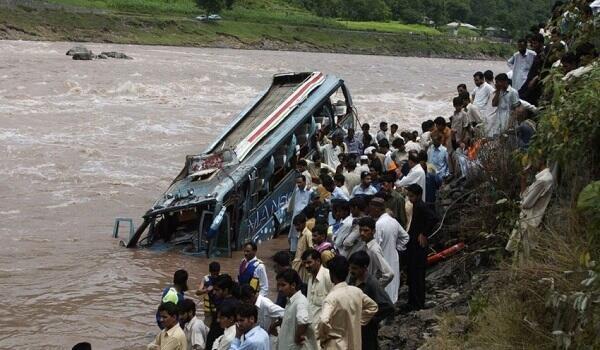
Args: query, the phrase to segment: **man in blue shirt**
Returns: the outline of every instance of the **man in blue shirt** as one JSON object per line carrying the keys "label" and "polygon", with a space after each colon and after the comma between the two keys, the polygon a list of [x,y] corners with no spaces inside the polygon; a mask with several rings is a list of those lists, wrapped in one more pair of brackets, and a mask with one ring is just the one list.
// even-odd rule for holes
{"label": "man in blue shirt", "polygon": [[432,139],[433,143],[429,148],[427,152],[427,157],[430,163],[436,167],[436,175],[440,181],[449,175],[448,158],[448,152],[445,146],[442,145],[442,135],[438,134],[435,134]]}
{"label": "man in blue shirt", "polygon": [[240,304],[236,310],[237,323],[236,324],[236,337],[231,344],[229,350],[270,350],[270,342],[268,333],[257,324],[258,315],[258,311],[255,305],[251,304]]}
{"label": "man in blue shirt", "polygon": [[[294,217],[303,211],[305,207],[309,204],[312,192],[312,190],[306,188],[306,177],[300,174],[296,178],[296,188],[291,197],[288,206],[288,212],[292,213],[292,218]],[[300,233],[295,230],[294,225],[291,225],[290,230],[288,236],[288,240],[290,244],[290,251],[293,257],[296,250],[299,236]]]}

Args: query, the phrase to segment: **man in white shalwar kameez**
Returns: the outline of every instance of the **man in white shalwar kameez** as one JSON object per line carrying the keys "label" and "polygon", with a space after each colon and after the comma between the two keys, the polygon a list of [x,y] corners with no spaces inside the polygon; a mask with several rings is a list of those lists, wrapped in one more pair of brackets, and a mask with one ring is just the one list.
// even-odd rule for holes
{"label": "man in white shalwar kameez", "polygon": [[394,304],[398,299],[398,293],[400,285],[400,274],[399,257],[398,250],[404,250],[405,245],[409,242],[409,237],[407,233],[398,222],[398,221],[385,212],[385,201],[381,198],[374,198],[370,204],[370,209],[371,215],[376,221],[376,227],[375,238],[381,247],[386,261],[388,262],[394,274],[393,280],[384,289]]}

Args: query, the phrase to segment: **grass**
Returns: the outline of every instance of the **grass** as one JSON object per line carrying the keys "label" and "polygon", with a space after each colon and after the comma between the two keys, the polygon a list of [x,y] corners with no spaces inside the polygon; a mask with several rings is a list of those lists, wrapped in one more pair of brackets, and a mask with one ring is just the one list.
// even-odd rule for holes
{"label": "grass", "polygon": [[193,18],[200,13],[192,0],[172,0],[168,2],[155,0],[48,0],[55,4],[93,9],[101,12],[81,13],[67,10],[51,9],[0,8],[0,39],[79,41],[109,42],[128,44],[248,48],[266,48],[284,50],[313,51],[410,56],[454,57],[470,58],[477,57],[503,57],[511,53],[507,46],[483,42],[470,42],[438,35],[429,35],[418,40],[410,32],[436,30],[424,26],[383,23],[381,25],[395,27],[396,32],[388,32],[384,39],[379,31],[354,29],[350,30],[346,24],[316,16],[305,10],[294,7],[284,0],[239,0],[232,10],[224,10],[221,14],[224,19],[218,22],[200,22]]}
{"label": "grass", "polygon": [[347,29],[365,31],[374,31],[392,33],[409,33],[433,35],[440,35],[441,33],[437,29],[423,25],[417,24],[405,24],[397,22],[371,22],[349,21],[340,21],[337,22],[342,25]]}

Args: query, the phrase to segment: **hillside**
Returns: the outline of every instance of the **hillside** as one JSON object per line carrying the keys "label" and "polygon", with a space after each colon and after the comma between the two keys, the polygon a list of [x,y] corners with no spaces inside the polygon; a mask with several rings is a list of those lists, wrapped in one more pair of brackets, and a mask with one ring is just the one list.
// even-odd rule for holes
{"label": "hillside", "polygon": [[406,25],[395,22],[347,22],[319,17],[307,10],[282,0],[260,1],[247,0],[238,2],[229,10],[222,10],[223,21],[199,21],[194,18],[202,13],[191,0],[174,0],[167,2],[155,0],[136,0],[92,1],[74,0],[20,1],[18,6],[12,0],[0,0],[0,38],[7,39],[94,42],[110,42],[114,43],[259,49],[336,52],[345,53],[440,57],[473,58],[506,57],[513,49],[507,45],[467,36],[452,37],[424,25]]}

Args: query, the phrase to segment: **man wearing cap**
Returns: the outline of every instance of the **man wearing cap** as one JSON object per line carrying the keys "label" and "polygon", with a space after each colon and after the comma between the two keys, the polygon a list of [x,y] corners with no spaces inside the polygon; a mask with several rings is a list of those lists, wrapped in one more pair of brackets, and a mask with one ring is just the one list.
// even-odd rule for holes
{"label": "man wearing cap", "polygon": [[394,274],[392,282],[384,288],[394,303],[398,300],[398,294],[400,283],[399,252],[405,251],[405,247],[409,240],[409,236],[396,219],[393,218],[385,212],[385,201],[381,198],[376,197],[371,200],[369,210],[371,215],[376,221],[375,238],[381,247],[385,259],[391,267]]}
{"label": "man wearing cap", "polygon": [[376,148],[374,146],[370,146],[365,149],[364,153],[368,158],[370,162],[370,166],[375,168],[379,173],[383,173],[384,169],[383,168],[383,163],[381,159],[379,157],[376,152]]}
{"label": "man wearing cap", "polygon": [[369,158],[368,156],[363,154],[363,155],[360,156],[360,163],[357,167],[356,169],[359,173],[359,174],[363,172],[364,171],[369,171]]}

